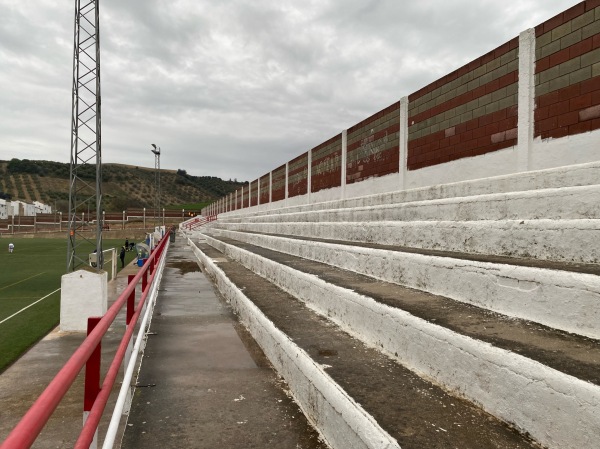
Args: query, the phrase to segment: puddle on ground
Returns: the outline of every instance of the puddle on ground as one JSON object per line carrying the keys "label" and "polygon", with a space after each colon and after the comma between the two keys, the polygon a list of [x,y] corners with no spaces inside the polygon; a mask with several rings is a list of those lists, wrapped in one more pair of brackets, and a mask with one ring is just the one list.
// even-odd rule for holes
{"label": "puddle on ground", "polygon": [[188,261],[185,260],[181,261],[172,261],[167,264],[168,267],[173,268],[179,269],[181,276],[191,272],[201,272],[201,270],[197,263],[193,261]]}

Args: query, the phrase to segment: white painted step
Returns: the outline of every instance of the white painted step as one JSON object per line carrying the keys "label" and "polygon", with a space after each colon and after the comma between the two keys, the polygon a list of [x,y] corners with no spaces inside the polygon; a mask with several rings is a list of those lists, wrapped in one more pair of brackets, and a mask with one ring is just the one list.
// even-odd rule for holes
{"label": "white painted step", "polygon": [[[319,242],[214,229],[212,233],[273,250],[320,262],[389,282],[471,304],[509,316],[530,320],[550,327],[593,338],[600,338],[600,277],[596,275],[475,261],[402,252]],[[217,244],[214,239],[208,241]]]}
{"label": "white painted step", "polygon": [[314,210],[363,207],[419,201],[427,201],[448,198],[467,197],[481,195],[556,188],[595,185],[599,183],[600,177],[600,162],[589,163],[536,171],[437,185],[414,189],[404,190],[340,200],[301,205],[287,207],[284,200],[273,203],[246,208],[218,215],[222,220],[231,217],[303,212]]}
{"label": "white painted step", "polygon": [[249,222],[355,222],[378,221],[462,221],[485,220],[523,220],[546,219],[561,220],[572,219],[600,219],[600,185],[588,186],[570,187],[519,192],[501,193],[423,201],[362,207],[308,211],[304,212],[272,214],[246,217],[220,216],[219,220],[233,223],[242,221]]}
{"label": "white painted step", "polygon": [[385,244],[435,250],[529,258],[544,260],[584,263],[600,263],[600,246],[588,244],[600,240],[600,220],[543,220],[417,221],[408,222],[396,221],[370,222],[284,222],[270,223],[242,222],[236,223],[218,222],[214,227],[218,229],[245,232],[253,232],[314,238]]}
{"label": "white painted step", "polygon": [[317,276],[298,271],[251,252],[206,236],[208,243],[289,293],[304,301],[317,312],[327,317],[352,335],[374,346],[379,347],[391,357],[423,376],[433,379],[453,391],[468,398],[493,414],[530,433],[536,440],[550,448],[575,449],[594,446],[600,433],[600,388],[596,385],[580,380],[520,355],[465,336],[413,316],[401,310],[379,303],[368,297],[324,281]]}

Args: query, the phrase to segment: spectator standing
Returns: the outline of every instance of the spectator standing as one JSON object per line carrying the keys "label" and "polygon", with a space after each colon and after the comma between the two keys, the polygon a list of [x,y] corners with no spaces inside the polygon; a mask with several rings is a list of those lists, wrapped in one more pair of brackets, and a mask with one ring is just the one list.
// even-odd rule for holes
{"label": "spectator standing", "polygon": [[122,268],[124,268],[125,252],[125,248],[126,247],[122,246],[120,251],[120,255],[119,256],[122,264]]}

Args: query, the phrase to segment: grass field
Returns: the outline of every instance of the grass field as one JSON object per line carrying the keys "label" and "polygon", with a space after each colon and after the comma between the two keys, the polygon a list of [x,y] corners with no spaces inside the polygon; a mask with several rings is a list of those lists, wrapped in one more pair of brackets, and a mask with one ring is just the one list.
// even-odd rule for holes
{"label": "grass field", "polygon": [[[0,373],[29,348],[44,336],[58,324],[60,311],[60,294],[61,276],[65,274],[67,241],[62,239],[17,239],[1,238],[0,243]],[[103,245],[105,249],[113,247],[120,248],[124,241],[120,240],[104,240]],[[49,296],[26,310],[11,318],[7,318],[49,294]],[[125,264],[131,262],[136,256],[135,252],[126,252]],[[16,245],[13,254],[7,253],[9,241]],[[92,248],[90,243],[90,253]],[[120,270],[120,260],[118,266]]]}

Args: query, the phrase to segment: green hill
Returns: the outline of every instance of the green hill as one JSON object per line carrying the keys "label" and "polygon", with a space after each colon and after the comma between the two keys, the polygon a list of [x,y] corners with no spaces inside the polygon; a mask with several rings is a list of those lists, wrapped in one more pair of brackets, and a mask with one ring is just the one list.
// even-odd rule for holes
{"label": "green hill", "polygon": [[[63,211],[68,210],[69,188],[69,164],[49,161],[39,161],[13,159],[9,161],[0,161],[0,198],[25,201],[26,202],[39,201]],[[130,208],[153,207],[155,174],[154,168],[150,168],[117,164],[103,164],[103,179],[102,188],[105,211],[119,211]],[[182,205],[194,205],[198,208],[215,200],[245,184],[237,181],[225,181],[217,177],[205,176],[198,177],[187,174],[185,170],[161,170],[161,205],[166,208],[175,208]],[[95,166],[85,166],[82,177],[94,184],[95,174]]]}

